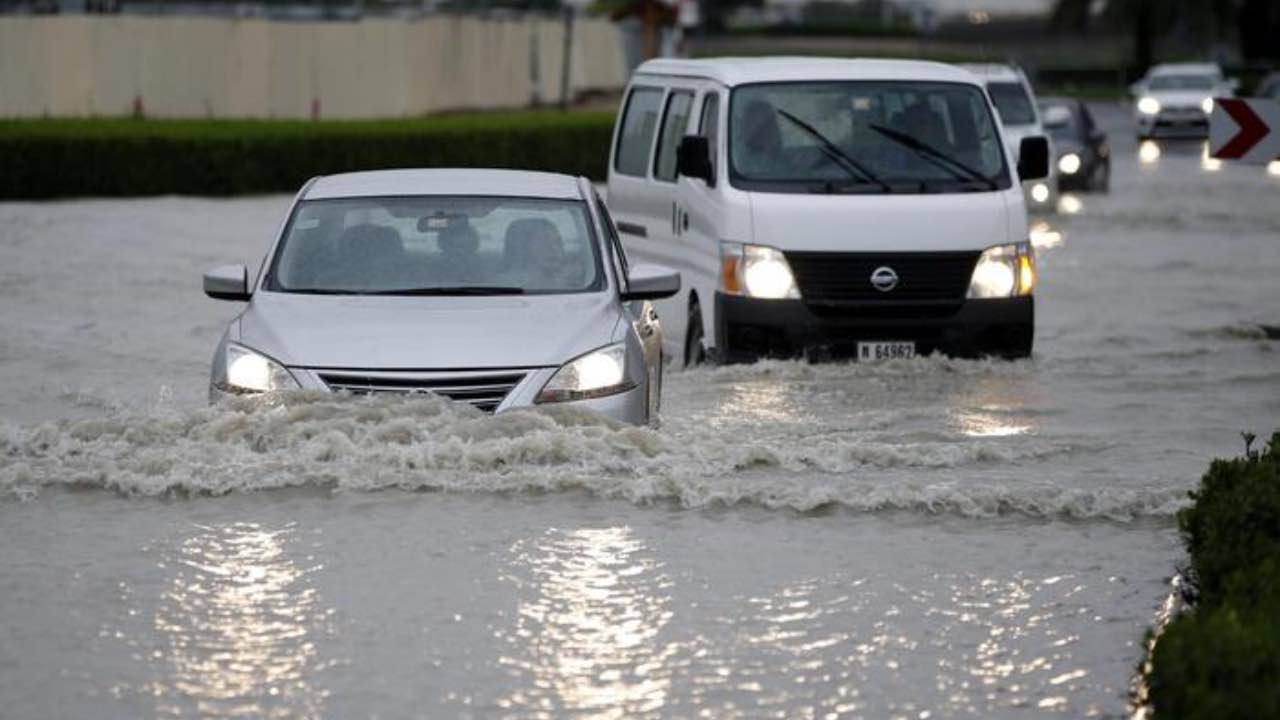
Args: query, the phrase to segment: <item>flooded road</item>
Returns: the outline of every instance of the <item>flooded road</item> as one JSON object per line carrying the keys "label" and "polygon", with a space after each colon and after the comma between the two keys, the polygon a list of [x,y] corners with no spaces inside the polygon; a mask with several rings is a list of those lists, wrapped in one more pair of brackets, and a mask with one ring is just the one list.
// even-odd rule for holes
{"label": "flooded road", "polygon": [[302,395],[281,406],[209,408],[203,404],[209,354],[233,307],[199,294],[199,271],[221,261],[258,261],[287,198],[0,203],[0,717],[960,717],[1123,716],[1143,637],[1182,558],[1173,518],[1209,457],[1239,452],[1239,431],[1270,432],[1280,419],[1280,345],[1265,329],[1280,324],[1280,176],[1204,161],[1198,144],[1137,147],[1119,109],[1101,109],[1116,154],[1111,196],[1078,196],[1036,233],[1042,271],[1034,359],[1015,363],[922,359],[877,365],[821,366],[777,362],[669,373],[661,430],[624,428],[571,412],[520,412],[491,417],[429,399],[352,402]]}

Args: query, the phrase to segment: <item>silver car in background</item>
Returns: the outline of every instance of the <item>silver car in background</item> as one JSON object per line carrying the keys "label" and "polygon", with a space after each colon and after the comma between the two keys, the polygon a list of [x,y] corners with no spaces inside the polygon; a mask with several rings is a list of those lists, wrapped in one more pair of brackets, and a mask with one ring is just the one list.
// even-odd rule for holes
{"label": "silver car in background", "polygon": [[491,412],[543,404],[578,405],[633,424],[656,423],[662,379],[661,326],[649,300],[672,296],[680,289],[679,274],[656,265],[629,267],[606,207],[586,179],[553,174],[495,170],[391,170],[314,178],[300,191],[255,280],[244,265],[223,266],[205,273],[204,290],[210,297],[249,303],[226,329],[212,360],[211,398],[297,389],[316,389],[357,393],[433,393]]}

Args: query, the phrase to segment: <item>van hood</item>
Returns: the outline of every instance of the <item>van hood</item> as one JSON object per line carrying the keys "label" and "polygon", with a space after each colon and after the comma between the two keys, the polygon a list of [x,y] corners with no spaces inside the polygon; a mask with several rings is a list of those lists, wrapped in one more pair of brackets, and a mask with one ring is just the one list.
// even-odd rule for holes
{"label": "van hood", "polygon": [[612,342],[619,319],[609,294],[528,296],[457,297],[331,296],[258,292],[241,318],[238,342],[270,356],[288,367],[369,369],[451,369],[558,366],[579,355]]}
{"label": "van hood", "polygon": [[1162,109],[1181,108],[1200,110],[1204,100],[1214,94],[1212,90],[1176,90],[1164,91],[1158,90],[1156,91],[1148,91],[1144,96],[1155,98],[1160,104]]}
{"label": "van hood", "polygon": [[1009,220],[1005,191],[939,194],[838,195],[750,193],[754,242],[785,250],[827,252],[895,252],[975,250],[1009,242]]}

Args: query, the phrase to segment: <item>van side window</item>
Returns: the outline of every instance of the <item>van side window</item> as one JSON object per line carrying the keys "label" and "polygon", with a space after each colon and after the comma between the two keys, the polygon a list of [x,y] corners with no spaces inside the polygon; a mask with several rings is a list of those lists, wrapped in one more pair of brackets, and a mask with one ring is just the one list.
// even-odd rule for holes
{"label": "van side window", "polygon": [[646,87],[635,87],[631,92],[622,118],[615,158],[615,170],[622,174],[645,177],[663,90],[658,88]]}
{"label": "van side window", "polygon": [[677,149],[686,129],[693,102],[693,93],[688,91],[673,91],[668,97],[666,108],[659,137],[654,166],[654,175],[656,179],[672,182],[676,180],[677,160]]}
{"label": "van side window", "polygon": [[699,134],[707,138],[711,153],[711,164],[714,178],[717,170],[719,125],[718,121],[719,101],[719,94],[713,91],[706,94],[703,104],[699,127]]}

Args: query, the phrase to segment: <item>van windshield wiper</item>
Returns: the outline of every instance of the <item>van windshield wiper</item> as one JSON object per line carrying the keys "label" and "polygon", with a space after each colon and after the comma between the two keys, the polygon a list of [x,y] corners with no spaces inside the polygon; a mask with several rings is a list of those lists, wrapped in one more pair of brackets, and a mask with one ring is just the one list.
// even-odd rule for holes
{"label": "van windshield wiper", "polygon": [[859,174],[868,182],[878,185],[886,192],[892,192],[892,187],[878,177],[864,166],[852,158],[842,149],[813,126],[787,111],[779,109],[777,113],[794,124],[819,141],[820,146],[825,154],[848,172]]}
{"label": "van windshield wiper", "polygon": [[403,288],[380,290],[360,291],[355,294],[368,295],[411,296],[474,296],[497,295],[519,295],[525,293],[525,289],[517,286],[501,286],[475,285],[473,286],[438,286]]}
{"label": "van windshield wiper", "polygon": [[868,124],[869,128],[915,151],[923,157],[932,161],[936,165],[946,170],[959,180],[971,180],[983,183],[989,190],[997,190],[996,182],[959,160],[939,150],[910,134],[877,124]]}

